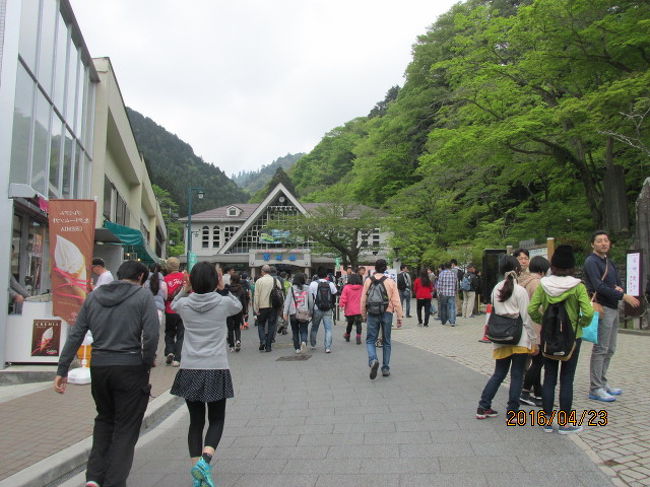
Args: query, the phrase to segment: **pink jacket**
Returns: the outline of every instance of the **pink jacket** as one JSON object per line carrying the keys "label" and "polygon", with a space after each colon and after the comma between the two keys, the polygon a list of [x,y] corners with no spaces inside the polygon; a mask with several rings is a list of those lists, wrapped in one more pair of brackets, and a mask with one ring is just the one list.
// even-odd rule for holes
{"label": "pink jacket", "polygon": [[342,294],[339,300],[339,306],[344,309],[344,315],[347,316],[361,315],[360,303],[363,286],[359,284],[348,284],[344,286]]}

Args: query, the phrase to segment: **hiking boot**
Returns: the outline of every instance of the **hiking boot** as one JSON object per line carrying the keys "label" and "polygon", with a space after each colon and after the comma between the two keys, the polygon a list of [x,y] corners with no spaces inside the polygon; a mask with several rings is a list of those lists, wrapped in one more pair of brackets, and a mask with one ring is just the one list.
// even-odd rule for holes
{"label": "hiking boot", "polygon": [[241,350],[241,341],[237,340],[235,344],[235,351],[238,352]]}
{"label": "hiking boot", "polygon": [[211,472],[212,470],[211,466],[201,457],[198,462],[194,466],[191,470],[191,474],[193,478],[198,480],[209,487],[215,487]]}
{"label": "hiking boot", "polygon": [[483,408],[479,407],[477,408],[476,417],[478,419],[485,419],[488,417],[494,417],[498,415],[498,412],[490,408]]}
{"label": "hiking boot", "polygon": [[376,378],[378,369],[379,367],[379,363],[376,359],[371,362],[370,367],[371,368],[369,377],[372,381]]}
{"label": "hiking boot", "polygon": [[345,342],[350,342],[350,334],[346,333],[344,333],[344,339],[347,341]]}
{"label": "hiking boot", "polygon": [[577,433],[583,430],[583,426],[564,425],[566,426],[559,426],[558,431],[558,433],[564,435],[568,434]]}
{"label": "hiking boot", "polygon": [[588,395],[588,398],[594,400],[605,402],[612,402],[616,401],[616,397],[610,394],[602,388],[599,388],[594,391]]}
{"label": "hiking boot", "polygon": [[171,364],[174,359],[174,355],[173,353],[169,353],[168,355],[167,353],[166,359],[165,361],[166,365],[171,365]]}
{"label": "hiking boot", "polygon": [[361,335],[357,334],[356,337],[356,344],[359,345],[361,344]]}
{"label": "hiking boot", "polygon": [[387,377],[390,376],[390,370],[387,368],[382,368],[382,375],[383,377]]}

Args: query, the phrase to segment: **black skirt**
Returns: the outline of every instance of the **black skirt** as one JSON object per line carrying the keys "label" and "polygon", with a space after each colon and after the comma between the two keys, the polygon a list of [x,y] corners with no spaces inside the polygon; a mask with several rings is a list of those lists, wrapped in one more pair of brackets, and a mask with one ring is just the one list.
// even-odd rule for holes
{"label": "black skirt", "polygon": [[234,390],[231,377],[230,370],[226,369],[180,369],[177,373],[170,392],[174,395],[182,397],[189,401],[208,402],[213,402],[234,397]]}

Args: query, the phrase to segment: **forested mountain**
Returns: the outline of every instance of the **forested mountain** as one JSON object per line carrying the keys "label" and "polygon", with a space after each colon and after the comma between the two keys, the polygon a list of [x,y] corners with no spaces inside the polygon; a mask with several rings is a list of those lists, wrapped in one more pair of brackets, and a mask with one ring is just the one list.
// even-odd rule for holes
{"label": "forested mountain", "polygon": [[266,186],[276,172],[279,167],[285,170],[289,170],[305,153],[292,154],[288,153],[287,155],[278,158],[268,165],[263,165],[258,171],[241,171],[232,177],[233,181],[241,188],[253,195]]}
{"label": "forested mountain", "polygon": [[192,214],[236,202],[246,202],[250,196],[241,189],[217,167],[204,161],[195,154],[191,146],[147,117],[130,108],[126,108],[138,146],[143,154],[152,183],[167,191],[172,200],[178,205],[179,216],[187,215],[188,187],[201,187],[205,194],[203,199],[198,199],[195,195],[192,205]]}
{"label": "forested mountain", "polygon": [[522,239],[554,237],[586,249],[588,233],[602,226],[617,234],[619,241],[630,235],[634,201],[650,168],[646,150],[650,145],[650,2],[595,0],[588,1],[544,0],[468,0],[449,9],[417,40],[401,89],[392,88],[367,116],[361,116],[331,130],[310,153],[301,158],[288,173],[304,201],[325,201],[343,193],[354,201],[385,209],[393,216],[394,244],[409,263],[438,262],[452,254],[478,256],[483,248],[516,244]]}

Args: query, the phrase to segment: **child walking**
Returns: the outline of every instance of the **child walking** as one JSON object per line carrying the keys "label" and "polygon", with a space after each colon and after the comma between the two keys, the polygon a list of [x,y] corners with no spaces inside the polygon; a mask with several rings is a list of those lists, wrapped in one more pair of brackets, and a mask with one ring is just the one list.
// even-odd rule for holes
{"label": "child walking", "polygon": [[[226,341],[227,329],[226,318],[242,311],[242,305],[238,298],[225,291],[222,277],[209,262],[200,262],[193,267],[188,280],[186,273],[183,287],[170,306],[183,320],[185,331],[180,367],[170,392],[185,399],[190,414],[190,424],[188,434],[188,446],[192,464],[191,473],[194,487],[214,487],[210,463],[221,438],[225,420],[226,399],[234,397],[233,386],[229,368]],[[203,438],[206,410],[209,424],[205,438]]]}
{"label": "child walking", "polygon": [[345,340],[349,342],[353,326],[356,326],[356,345],[361,344],[362,324],[362,319],[360,306],[361,296],[363,288],[361,275],[354,273],[348,277],[348,282],[344,287],[339,300],[339,305],[344,311],[344,315],[347,321],[346,331],[344,335]]}

